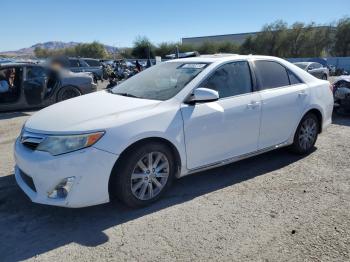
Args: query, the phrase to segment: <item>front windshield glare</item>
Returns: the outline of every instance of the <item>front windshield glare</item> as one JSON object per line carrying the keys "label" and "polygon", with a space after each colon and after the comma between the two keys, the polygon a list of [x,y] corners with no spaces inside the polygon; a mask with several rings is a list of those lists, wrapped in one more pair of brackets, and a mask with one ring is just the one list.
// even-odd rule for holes
{"label": "front windshield glare", "polygon": [[175,96],[179,92],[192,80],[209,64],[205,63],[195,63],[173,62],[165,62],[147,69],[120,84],[112,89],[112,93],[125,95],[133,97],[156,100],[167,100]]}

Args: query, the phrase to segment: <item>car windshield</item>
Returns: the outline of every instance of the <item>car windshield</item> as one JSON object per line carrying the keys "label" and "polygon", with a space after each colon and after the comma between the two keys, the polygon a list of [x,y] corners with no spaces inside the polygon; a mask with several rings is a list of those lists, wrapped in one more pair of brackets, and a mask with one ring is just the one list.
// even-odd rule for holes
{"label": "car windshield", "polygon": [[113,88],[111,93],[127,96],[148,99],[165,101],[175,96],[179,92],[203,70],[208,64],[206,63],[196,63],[174,62],[166,62],[152,67],[134,76]]}
{"label": "car windshield", "polygon": [[308,63],[295,63],[295,65],[304,70],[305,70],[308,65]]}

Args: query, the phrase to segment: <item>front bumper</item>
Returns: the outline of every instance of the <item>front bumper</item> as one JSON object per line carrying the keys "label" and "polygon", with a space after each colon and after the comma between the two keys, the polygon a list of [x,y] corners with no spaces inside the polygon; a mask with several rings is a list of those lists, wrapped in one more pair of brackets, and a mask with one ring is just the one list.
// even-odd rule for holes
{"label": "front bumper", "polygon": [[[94,205],[109,202],[108,184],[111,171],[118,156],[92,147],[77,151],[57,156],[53,156],[48,153],[33,150],[26,147],[20,143],[18,139],[16,140],[14,153],[16,165],[15,170],[15,175],[17,183],[33,202],[43,204],[74,208]],[[60,181],[68,177],[75,177],[74,183],[66,198],[60,199],[49,198],[48,195]]]}

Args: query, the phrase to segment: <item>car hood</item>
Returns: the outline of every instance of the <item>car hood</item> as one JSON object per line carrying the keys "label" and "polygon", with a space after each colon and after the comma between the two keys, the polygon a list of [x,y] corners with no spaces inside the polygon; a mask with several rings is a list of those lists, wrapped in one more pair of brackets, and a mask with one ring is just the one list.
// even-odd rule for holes
{"label": "car hood", "polygon": [[343,75],[339,76],[334,79],[334,83],[338,82],[339,81],[345,81],[350,82],[350,76],[346,75]]}
{"label": "car hood", "polygon": [[48,134],[53,133],[66,133],[64,132],[77,133],[104,129],[121,124],[122,120],[133,121],[133,119],[146,114],[148,110],[154,110],[162,101],[133,98],[117,95],[105,91],[101,91],[90,94],[70,99],[53,105],[41,110],[28,119],[25,125],[26,130],[34,132],[44,133]]}

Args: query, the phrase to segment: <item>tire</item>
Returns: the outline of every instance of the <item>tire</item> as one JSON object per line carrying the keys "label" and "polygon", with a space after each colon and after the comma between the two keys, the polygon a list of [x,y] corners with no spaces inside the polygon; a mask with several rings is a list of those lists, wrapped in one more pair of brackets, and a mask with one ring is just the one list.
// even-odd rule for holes
{"label": "tire", "polygon": [[81,92],[76,88],[71,86],[67,86],[60,89],[57,95],[57,102],[60,102],[71,98],[76,97],[81,95]]}
{"label": "tire", "polygon": [[318,119],[316,115],[313,113],[307,113],[302,119],[299,124],[294,136],[294,140],[292,146],[291,144],[291,148],[294,153],[301,154],[301,155],[310,153],[314,147],[315,144],[317,139],[320,128],[320,124]]}
{"label": "tire", "polygon": [[322,77],[322,80],[327,80],[328,78],[326,74],[325,73]]}
{"label": "tire", "polygon": [[96,85],[98,83],[98,79],[96,75],[94,73],[93,76],[93,80]]}
{"label": "tire", "polygon": [[[110,186],[110,193],[113,198],[117,198],[129,207],[141,207],[149,205],[159,199],[169,187],[175,175],[176,166],[175,159],[170,148],[163,143],[153,142],[143,144],[137,144],[123,156],[113,170]],[[153,159],[150,161],[154,165],[149,165],[149,159]]]}

